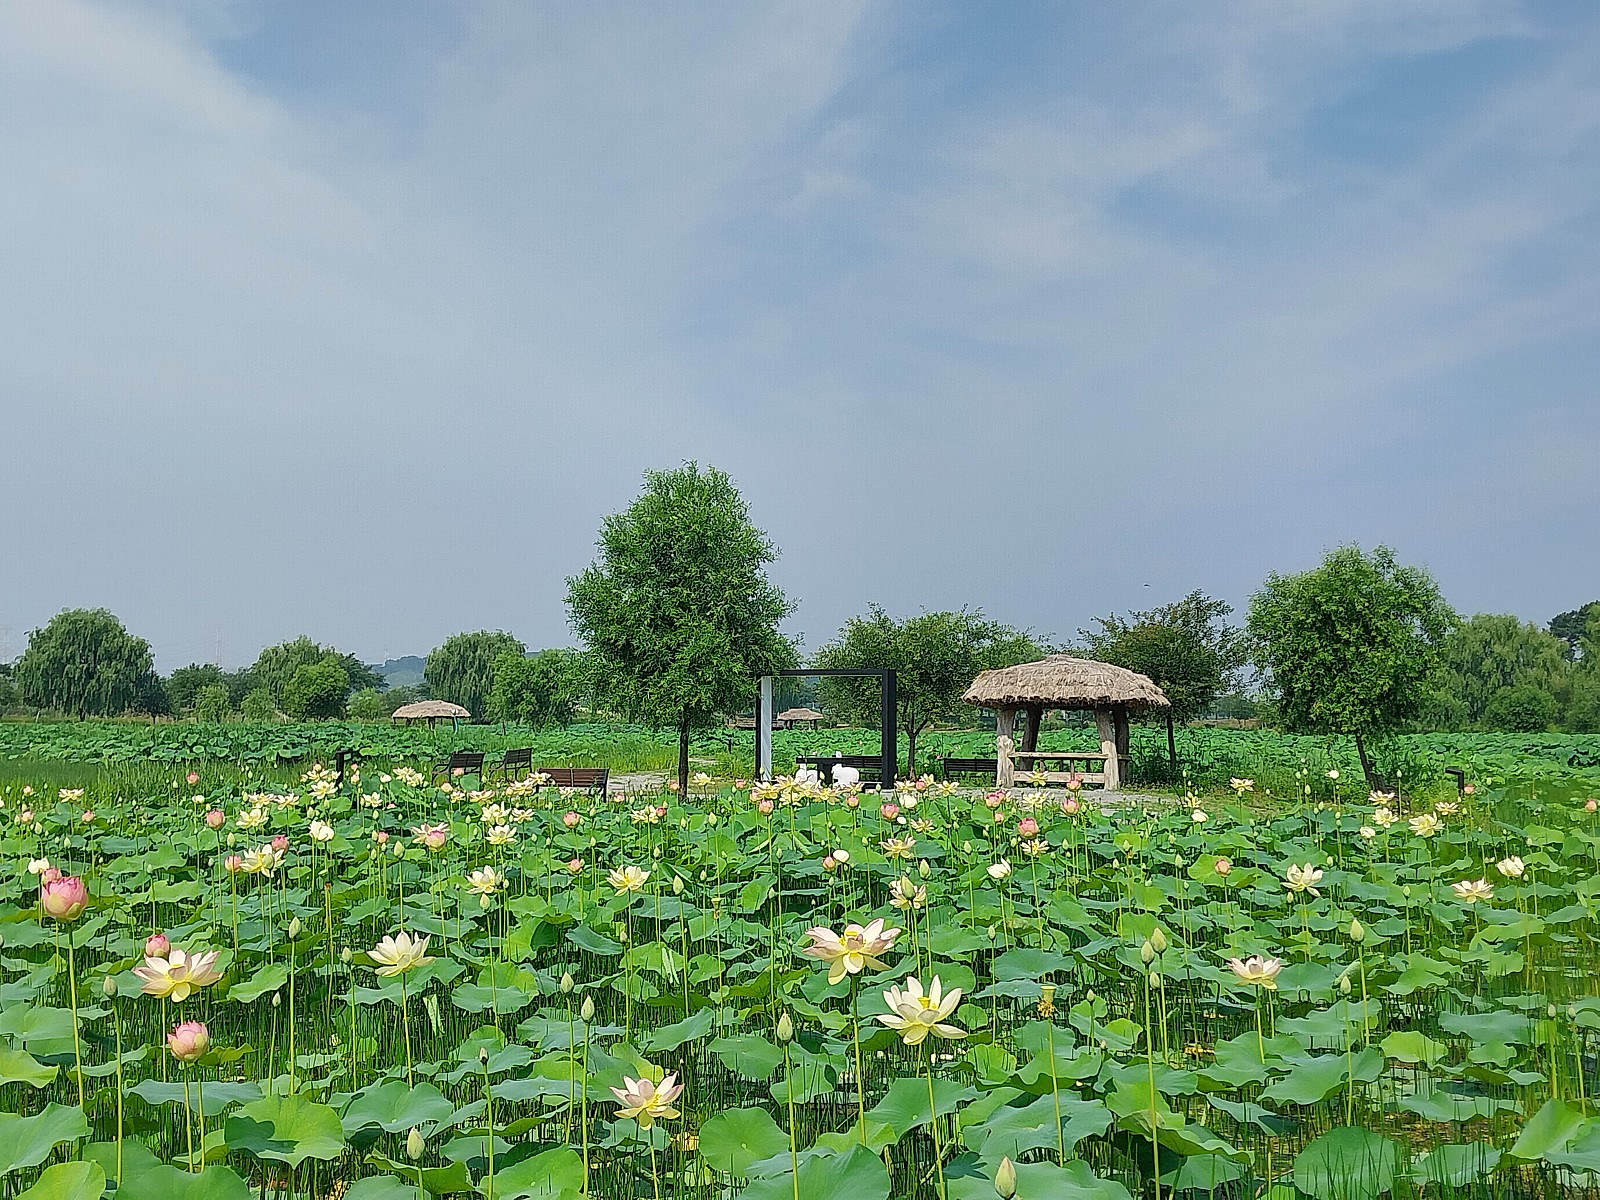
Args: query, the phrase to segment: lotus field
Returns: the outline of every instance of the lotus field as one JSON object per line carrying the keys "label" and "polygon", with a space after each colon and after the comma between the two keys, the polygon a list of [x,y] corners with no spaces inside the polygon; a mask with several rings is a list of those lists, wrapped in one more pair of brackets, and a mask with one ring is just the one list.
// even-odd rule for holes
{"label": "lotus field", "polygon": [[0,1192],[7,1196],[150,1198],[517,1196],[1120,1200],[1132,1196],[1312,1197],[1574,1195],[1600,1180],[1595,1051],[1600,822],[1594,801],[1520,783],[1395,798],[1330,772],[1305,771],[1293,801],[1267,798],[1246,778],[1211,799],[1135,803],[1042,786],[986,793],[924,779],[880,793],[696,779],[690,794],[565,795],[535,779],[475,791],[400,768],[340,778],[320,767],[270,792],[209,792],[203,768],[146,797],[6,785],[1,846],[7,868],[0,937]]}

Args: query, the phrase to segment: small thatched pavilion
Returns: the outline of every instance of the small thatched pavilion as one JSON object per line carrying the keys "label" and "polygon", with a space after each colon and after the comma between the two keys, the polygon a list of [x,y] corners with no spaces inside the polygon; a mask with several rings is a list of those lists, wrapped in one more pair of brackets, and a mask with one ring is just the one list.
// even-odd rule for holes
{"label": "small thatched pavilion", "polygon": [[775,719],[780,728],[791,729],[801,724],[809,723],[813,729],[817,728],[818,723],[826,719],[826,714],[804,706],[786,710],[777,714]]}
{"label": "small thatched pavilion", "polygon": [[[1012,786],[1018,765],[1024,770],[1043,769],[1048,764],[1064,769],[1046,770],[1051,783],[1065,782],[1079,765],[1089,768],[1079,772],[1087,782],[1098,782],[1108,791],[1118,791],[1128,774],[1128,714],[1133,709],[1170,708],[1170,702],[1158,686],[1146,676],[1118,666],[1067,655],[1054,655],[1039,661],[982,672],[963,696],[968,703],[997,711],[997,787]],[[1041,718],[1046,710],[1093,710],[1102,746],[1099,753],[1038,752],[1037,743]],[[1013,737],[1018,711],[1025,717],[1021,749],[1016,748]]]}
{"label": "small thatched pavilion", "polygon": [[471,714],[462,706],[440,700],[424,700],[397,708],[391,715],[391,719],[396,722],[414,723],[425,720],[429,728],[433,728],[438,720],[447,719],[452,721],[453,726],[461,720],[469,720]]}

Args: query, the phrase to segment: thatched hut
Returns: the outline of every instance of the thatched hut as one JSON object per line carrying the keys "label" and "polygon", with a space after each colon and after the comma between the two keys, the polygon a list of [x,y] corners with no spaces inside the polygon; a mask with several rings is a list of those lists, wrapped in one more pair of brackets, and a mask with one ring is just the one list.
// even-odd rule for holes
{"label": "thatched hut", "polygon": [[424,700],[397,708],[391,715],[391,719],[396,722],[413,723],[426,720],[429,728],[433,728],[438,720],[447,719],[452,721],[453,726],[461,720],[469,720],[471,715],[468,710],[459,705],[441,700]]}
{"label": "thatched hut", "polygon": [[814,730],[818,723],[826,719],[826,714],[804,706],[786,710],[777,714],[776,721],[780,728],[791,729],[801,724],[809,723]]}
{"label": "thatched hut", "polygon": [[[1037,764],[1052,764],[1062,770],[1046,771],[1051,783],[1063,782],[1076,772],[1089,782],[1100,782],[1108,792],[1119,790],[1128,773],[1128,713],[1134,709],[1170,708],[1170,702],[1158,686],[1146,676],[1118,666],[1068,655],[1054,655],[1039,661],[982,672],[963,695],[967,703],[993,709],[997,715],[997,787],[1012,786],[1018,764],[1030,771]],[[1072,754],[1037,751],[1037,738],[1043,714],[1049,710],[1092,710],[1095,715],[1101,743],[1100,752]],[[1020,750],[1013,740],[1017,713],[1023,713],[1025,720]],[[1089,769],[1074,772],[1080,763]]]}

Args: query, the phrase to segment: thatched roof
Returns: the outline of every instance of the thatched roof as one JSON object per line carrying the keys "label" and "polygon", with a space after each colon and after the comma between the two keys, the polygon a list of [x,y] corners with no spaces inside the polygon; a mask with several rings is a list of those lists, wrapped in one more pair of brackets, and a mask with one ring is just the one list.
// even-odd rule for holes
{"label": "thatched roof", "polygon": [[806,707],[795,707],[777,714],[776,719],[780,721],[818,721],[826,719],[826,714],[817,711]]}
{"label": "thatched roof", "polygon": [[1091,709],[1122,704],[1130,708],[1168,708],[1171,703],[1155,683],[1146,676],[1118,666],[1067,655],[1054,655],[1039,661],[982,672],[962,697],[970,704],[991,708],[1041,705],[1048,709]]}
{"label": "thatched roof", "polygon": [[424,700],[400,707],[391,714],[394,720],[448,719],[470,719],[471,714],[462,706],[440,700]]}

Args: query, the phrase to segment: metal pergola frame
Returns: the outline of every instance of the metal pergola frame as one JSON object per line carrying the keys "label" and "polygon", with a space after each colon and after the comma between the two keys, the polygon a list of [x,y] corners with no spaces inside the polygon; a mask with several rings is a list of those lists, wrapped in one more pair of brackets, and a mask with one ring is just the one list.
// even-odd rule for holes
{"label": "metal pergola frame", "polygon": [[773,682],[776,677],[877,677],[880,684],[880,720],[881,788],[888,790],[894,786],[898,762],[896,711],[897,707],[897,674],[893,668],[798,668],[782,670],[760,676],[756,710],[756,775],[765,782],[772,779],[772,722],[774,714]]}

